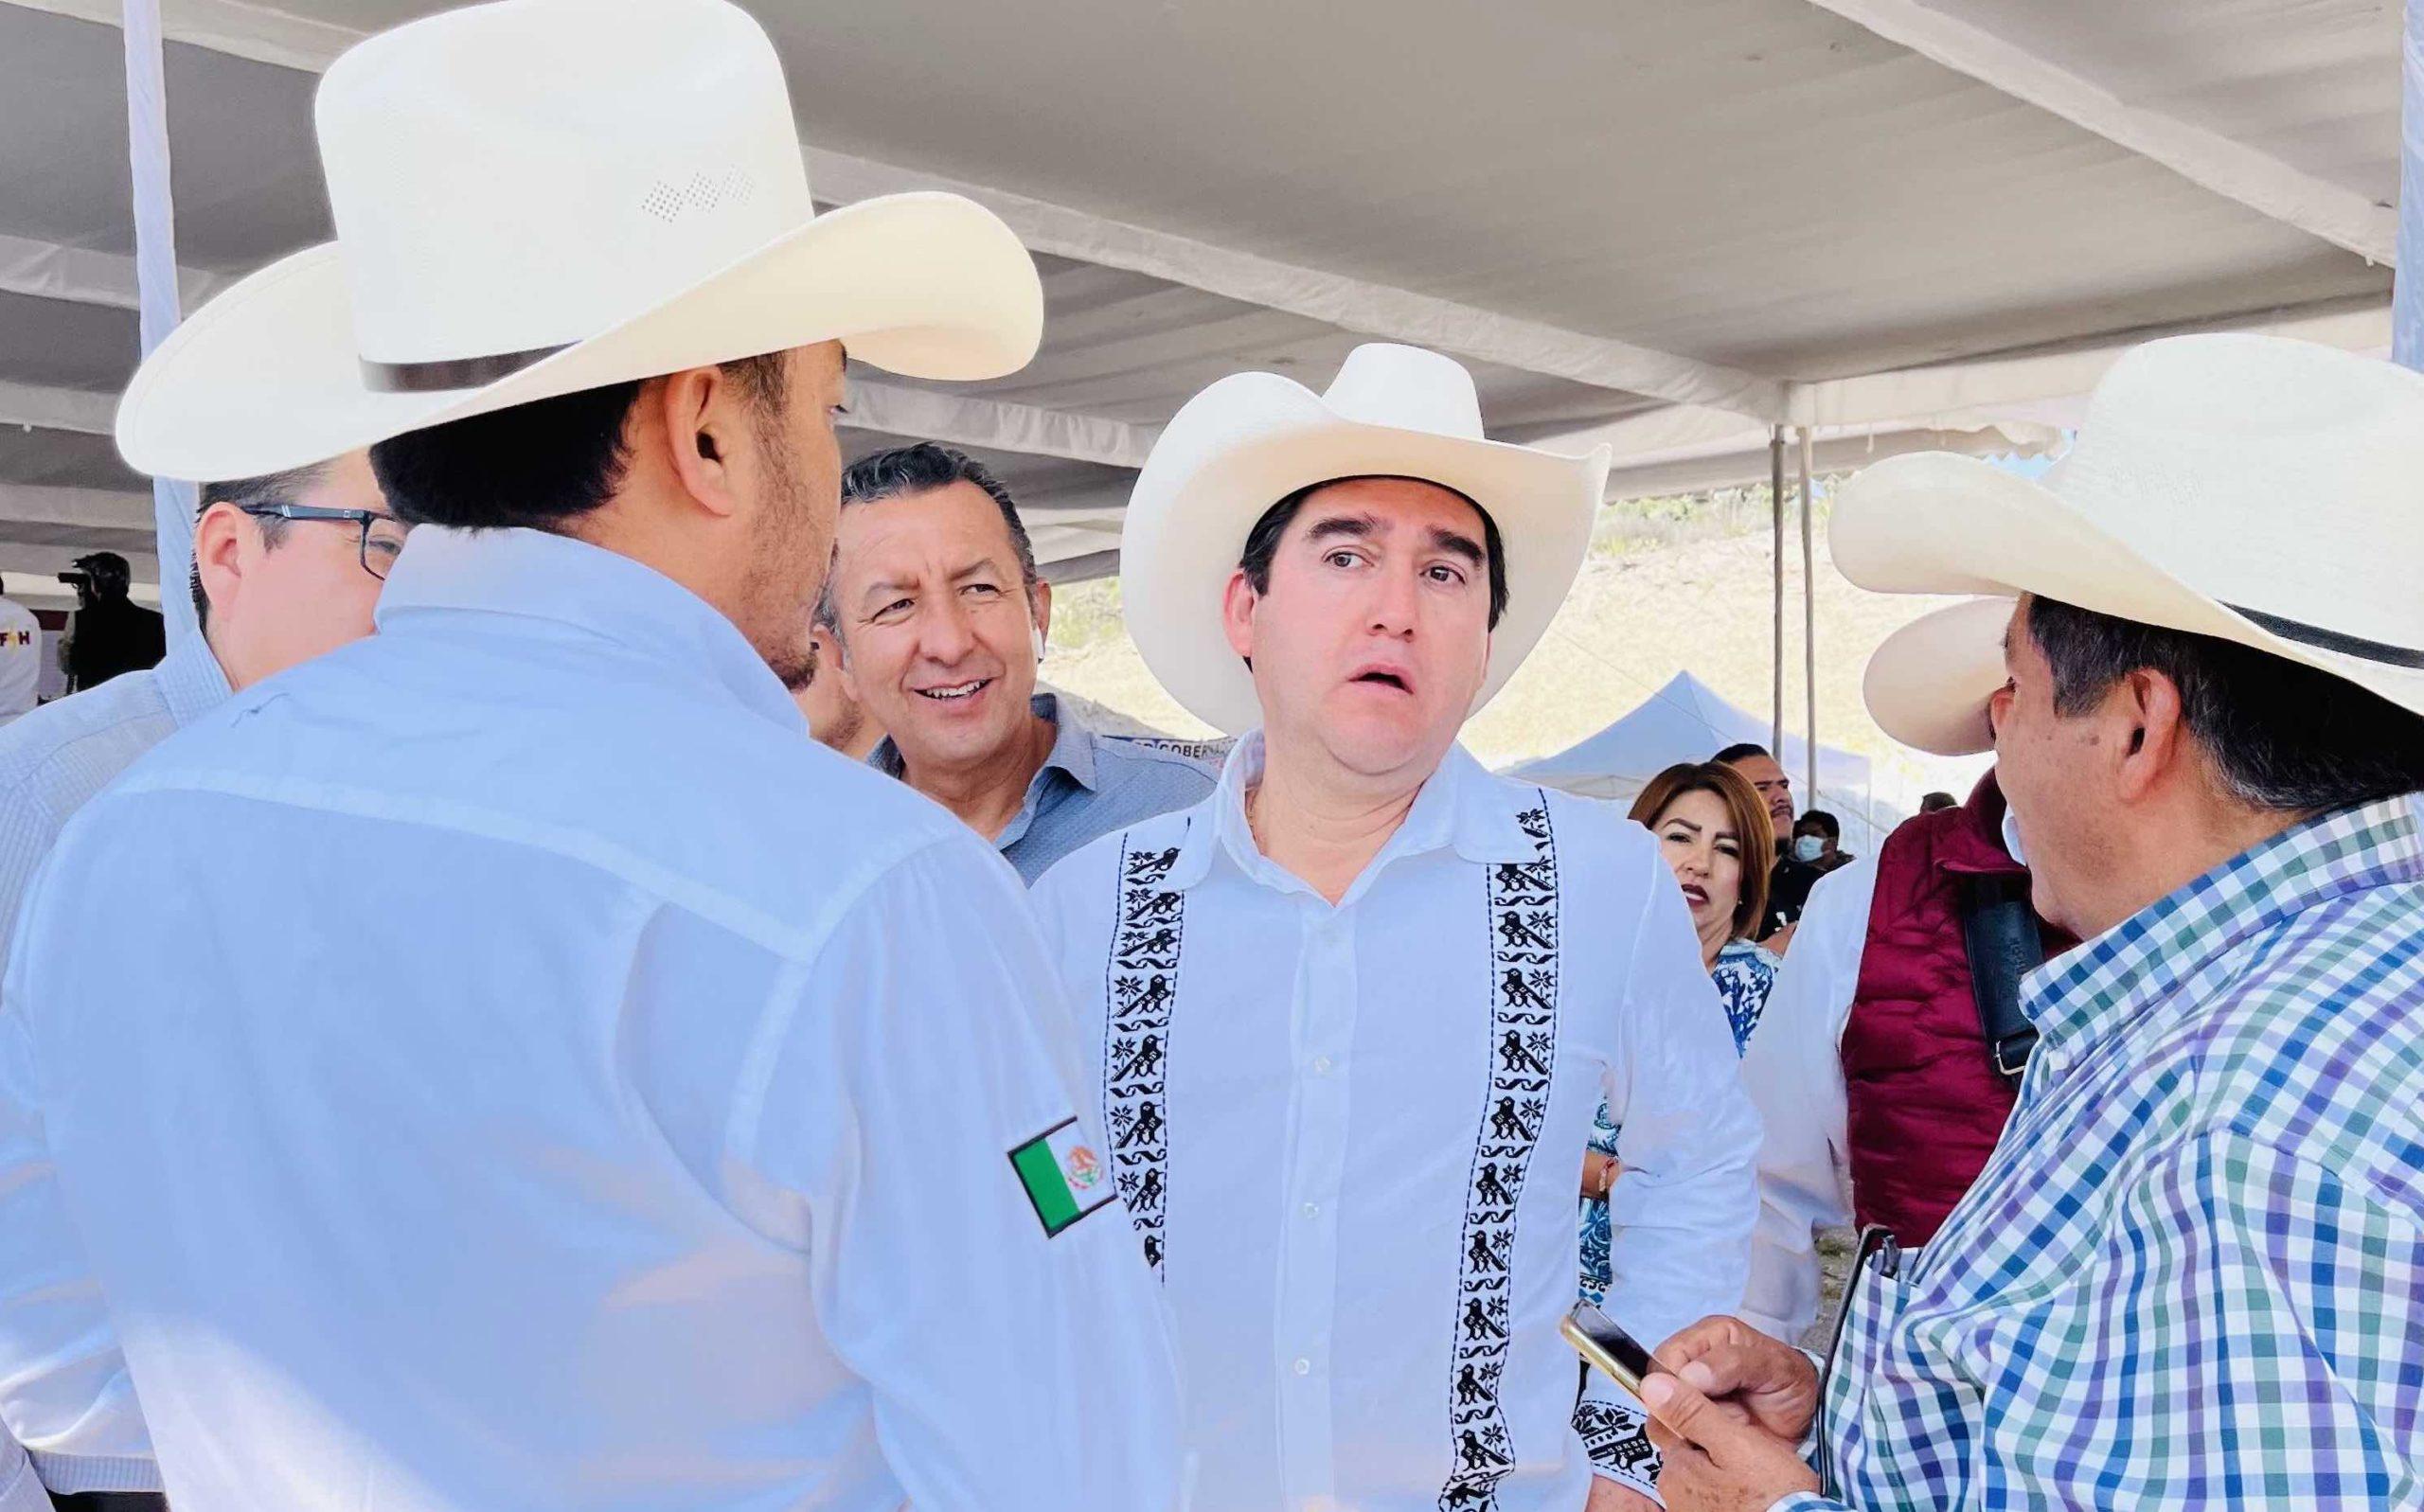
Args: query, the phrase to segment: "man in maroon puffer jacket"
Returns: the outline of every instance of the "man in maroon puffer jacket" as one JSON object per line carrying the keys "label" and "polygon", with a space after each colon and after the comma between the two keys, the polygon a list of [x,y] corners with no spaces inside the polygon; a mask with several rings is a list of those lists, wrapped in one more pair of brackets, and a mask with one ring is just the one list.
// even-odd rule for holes
{"label": "man in maroon puffer jacket", "polygon": [[[1761,1172],[1763,1205],[1744,1313],[1760,1328],[1790,1340],[1809,1328],[1820,1289],[1814,1233],[1851,1222],[1885,1224],[1907,1245],[1924,1244],[1984,1166],[2015,1099],[2015,1082],[1998,1071],[1982,1023],[1964,925],[1963,895],[1986,883],[2024,898],[2028,878],[1991,771],[1963,805],[1913,817],[1896,829],[1875,857],[1828,875],[1813,890],[1743,1075],[1768,1125]],[[2069,949],[2076,942],[2032,914],[2044,955]]]}

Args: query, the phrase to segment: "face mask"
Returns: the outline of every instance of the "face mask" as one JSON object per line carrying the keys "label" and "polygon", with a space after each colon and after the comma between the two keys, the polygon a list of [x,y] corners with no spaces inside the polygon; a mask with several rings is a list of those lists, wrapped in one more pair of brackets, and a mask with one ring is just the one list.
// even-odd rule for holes
{"label": "face mask", "polygon": [[1795,838],[1792,848],[1794,857],[1799,861],[1806,863],[1814,863],[1824,855],[1825,838],[1817,836],[1801,836]]}

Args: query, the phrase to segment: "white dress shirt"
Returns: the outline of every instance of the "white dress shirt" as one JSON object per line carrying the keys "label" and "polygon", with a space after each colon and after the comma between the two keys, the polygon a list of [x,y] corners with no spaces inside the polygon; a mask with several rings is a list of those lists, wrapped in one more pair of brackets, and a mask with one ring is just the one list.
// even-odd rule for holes
{"label": "white dress shirt", "polygon": [[34,614],[14,600],[0,596],[0,724],[5,724],[36,706],[45,647],[42,630]]}
{"label": "white dress shirt", "polygon": [[[939,807],[806,738],[795,705],[728,620],[633,560],[546,533],[417,530],[384,590],[378,635],[247,690],[143,759],[68,825],[27,905],[0,1014],[0,1390],[109,1427],[111,1402],[89,1392],[116,1329],[177,1512],[712,1512],[788,1508],[1158,1512],[1177,1496],[1174,1367],[1152,1282],[1116,1205],[1049,1235],[1008,1154],[1084,1110],[1067,1009],[1009,868]],[[61,1262],[81,1237],[88,1275]]]}
{"label": "white dress shirt", "polygon": [[1033,897],[1074,992],[1117,1175],[1172,1304],[1201,1508],[1271,1512],[1579,1509],[1592,1474],[1574,1426],[1577,1362],[1556,1330],[1576,1298],[1579,1168],[1603,1094],[1624,1131],[1608,1310],[1648,1342],[1740,1300],[1752,1219],[1756,1121],[1738,1085],[1733,1041],[1673,878],[1649,835],[1606,805],[1494,778],[1458,747],[1424,787],[1400,827],[1334,906],[1258,852],[1241,801],[1261,768],[1260,737],[1247,737],[1205,802],[1096,841],[1045,875]]}
{"label": "white dress shirt", "polygon": [[[1750,1280],[1740,1316],[1774,1337],[1795,1343],[1814,1323],[1822,1288],[1815,1235],[1852,1224],[1854,1212],[1849,1167],[1846,1098],[1840,1046],[1856,993],[1878,880],[1878,858],[1871,855],[1831,873],[1814,886],[1769,997],[1761,1025],[1742,1061],[1741,1075],[1765,1125],[1759,1162],[1760,1215],[1752,1253]],[[2015,821],[2007,809],[2000,828],[2005,851],[2017,859],[2024,854]]]}

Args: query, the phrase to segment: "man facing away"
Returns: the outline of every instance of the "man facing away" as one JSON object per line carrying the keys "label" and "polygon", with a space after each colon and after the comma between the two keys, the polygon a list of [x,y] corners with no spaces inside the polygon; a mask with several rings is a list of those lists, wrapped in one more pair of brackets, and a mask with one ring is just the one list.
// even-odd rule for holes
{"label": "man facing away", "polygon": [[1245,374],[1214,383],[1173,418],[1140,476],[1122,544],[1131,630],[1164,687],[1208,724],[1244,734],[1205,801],[1103,838],[1053,869],[1034,895],[1074,993],[1116,1179],[1172,1311],[1186,1389],[1186,1445],[1201,1460],[1197,1504],[1209,1509],[1582,1509],[1600,1470],[1611,1504],[1647,1504],[1647,1444],[1613,1399],[1576,1406],[1577,1361],[1558,1336],[1577,1272],[1577,1169],[1603,1095],[1624,1132],[1607,1310],[1646,1337],[1702,1307],[1733,1308],[1743,1285],[1757,1123],[1737,1083],[1731,1035],[1671,875],[1649,837],[1606,806],[1494,778],[1456,744],[1457,729],[1533,648],[1580,565],[1607,464],[1486,441],[1470,377],[1451,359],[1407,347],[1364,346],[1321,397],[1275,374]]}
{"label": "man facing away", "polygon": [[[1670,1508],[2237,1507],[2409,1509],[2424,1503],[2424,1105],[2416,1095],[2424,1002],[2424,609],[2412,581],[2424,543],[2413,482],[2424,466],[2424,377],[2371,359],[2275,338],[2206,335],[2154,343],[2124,356],[2096,389],[2073,451],[2040,481],[1944,454],[1895,458],[1856,478],[1838,498],[1832,554],[1853,582],[1880,592],[1995,594],[2009,598],[2005,681],[1985,698],[1950,657],[1898,656],[1899,675],[1867,679],[1871,712],[1901,741],[1950,756],[1993,747],[2042,914],[2085,942],[2028,976],[2023,1004],[2039,1038],[2003,1139],[1976,1183],[1916,1255],[1879,1236],[1850,1277],[1846,1320],[1824,1386],[1806,1357],[1727,1318],[1697,1325],[1661,1351],[1679,1371],[1646,1382],[1667,1452],[1661,1488]],[[1823,1395],[1816,1475],[1794,1453]]]}
{"label": "man facing away", "polygon": [[[810,740],[784,684],[806,670],[811,598],[831,547],[844,352],[925,379],[993,376],[1032,353],[1042,311],[1033,263],[998,219],[953,195],[900,195],[814,217],[792,103],[765,32],[719,0],[630,0],[604,27],[579,0],[508,0],[420,20],[360,44],[322,80],[316,123],[340,240],[248,279],[181,327],[139,372],[119,418],[129,460],[171,474],[261,471],[333,436],[366,443],[393,505],[419,526],[389,578],[375,636],[248,691],[136,765],[70,825],[29,902],[0,1019],[0,1235],[51,1235],[48,1309],[0,1321],[10,1377],[67,1370],[118,1341],[177,1512],[265,1508],[665,1512],[772,1507],[1160,1511],[1176,1501],[1172,1367],[1151,1284],[1117,1209],[1095,1203],[1065,1009],[1017,885],[962,826]],[[121,908],[146,919],[147,948],[122,950]]]}
{"label": "man facing away", "polygon": [[806,685],[793,688],[794,699],[807,720],[811,737],[852,760],[864,761],[883,737],[883,731],[847,688],[838,669],[840,650],[829,631],[820,624],[812,629],[813,666]]}
{"label": "man facing away", "polygon": [[992,843],[1029,883],[1079,845],[1131,823],[1194,803],[1212,790],[1216,771],[1200,747],[1096,734],[1067,701],[1036,692],[1037,669],[1049,631],[1052,588],[1040,578],[1026,530],[1007,491],[981,463],[951,448],[922,443],[865,457],[845,471],[834,563],[819,617],[840,650],[839,669],[847,691],[888,732],[869,759],[943,805]]}
{"label": "man facing away", "polygon": [[[257,681],[367,633],[381,583],[405,535],[373,479],[366,453],[267,477],[210,484],[202,488],[190,586],[201,631],[153,667],[134,671],[45,706],[0,732],[0,961],[6,961],[23,898],[64,825],[97,792],[145,752]],[[42,1479],[59,1493],[156,1488],[157,1475],[147,1446],[130,1437],[104,1453],[53,1451],[76,1439],[82,1403],[73,1392],[58,1403],[32,1392],[0,1407],[0,1426],[27,1439]],[[0,1512],[8,1512],[9,1460],[22,1460],[0,1431]],[[143,948],[139,918],[122,920],[130,948]]]}

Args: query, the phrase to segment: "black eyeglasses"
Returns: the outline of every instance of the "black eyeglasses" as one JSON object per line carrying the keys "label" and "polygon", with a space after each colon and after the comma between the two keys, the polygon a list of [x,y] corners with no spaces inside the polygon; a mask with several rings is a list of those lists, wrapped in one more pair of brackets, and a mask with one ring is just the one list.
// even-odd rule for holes
{"label": "black eyeglasses", "polygon": [[371,510],[325,507],[284,503],[269,503],[241,507],[241,512],[257,518],[275,517],[289,521],[342,522],[356,525],[359,534],[359,558],[365,571],[383,581],[401,551],[410,527],[389,514]]}

